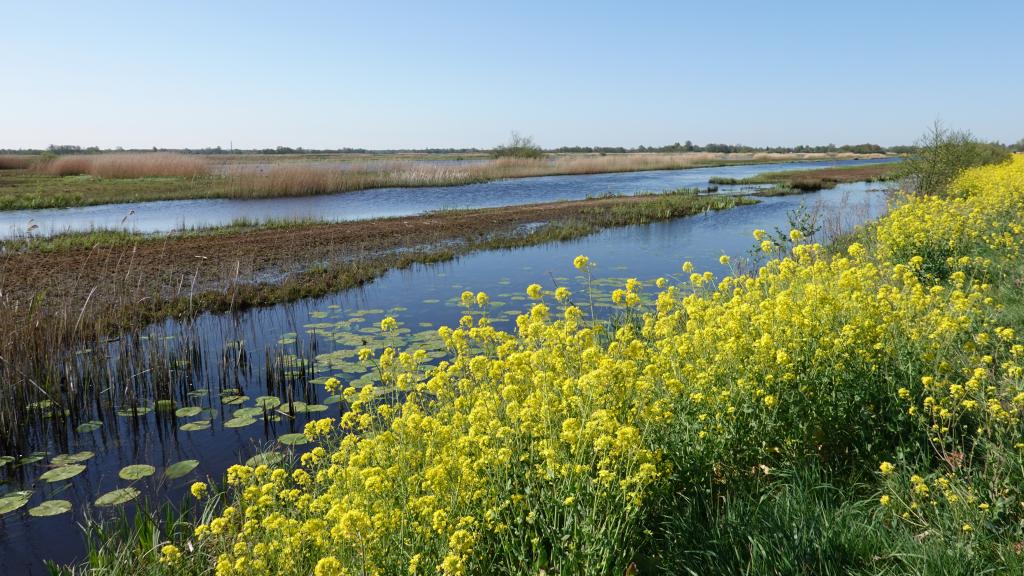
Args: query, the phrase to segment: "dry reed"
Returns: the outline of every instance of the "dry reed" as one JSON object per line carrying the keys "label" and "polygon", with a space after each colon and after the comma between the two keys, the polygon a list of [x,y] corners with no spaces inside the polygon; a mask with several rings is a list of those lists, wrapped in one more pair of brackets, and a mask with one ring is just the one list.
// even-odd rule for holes
{"label": "dry reed", "polygon": [[373,188],[462,185],[512,178],[557,175],[572,175],[678,169],[726,163],[831,159],[857,156],[825,153],[791,154],[755,153],[745,154],[688,153],[673,154],[651,153],[558,156],[538,159],[503,158],[476,163],[454,164],[433,164],[424,162],[404,161],[350,163],[342,167],[311,163],[250,166],[234,166],[224,172],[229,178],[233,197],[297,196],[336,193]]}
{"label": "dry reed", "polygon": [[38,171],[52,176],[88,175],[103,178],[183,177],[190,178],[209,174],[209,167],[207,161],[201,157],[171,153],[125,153],[121,154],[75,155],[63,156],[41,164]]}
{"label": "dry reed", "polygon": [[0,170],[17,169],[24,169],[30,167],[36,158],[31,156],[13,155],[0,155]]}

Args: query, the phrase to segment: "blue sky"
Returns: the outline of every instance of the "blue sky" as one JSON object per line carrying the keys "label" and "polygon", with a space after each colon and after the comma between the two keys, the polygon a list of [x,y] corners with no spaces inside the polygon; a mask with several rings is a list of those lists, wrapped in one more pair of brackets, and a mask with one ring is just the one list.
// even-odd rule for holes
{"label": "blue sky", "polygon": [[1024,2],[501,2],[66,2],[1,0],[0,49],[5,56],[0,81],[0,148],[67,144],[134,147],[273,146],[399,148],[440,147],[489,147],[506,140],[511,129],[534,137],[542,146],[665,144],[683,140],[775,145],[875,142],[886,145],[912,142],[936,118],[985,138],[1012,142],[1024,137],[1024,77],[1019,26],[1024,19]]}

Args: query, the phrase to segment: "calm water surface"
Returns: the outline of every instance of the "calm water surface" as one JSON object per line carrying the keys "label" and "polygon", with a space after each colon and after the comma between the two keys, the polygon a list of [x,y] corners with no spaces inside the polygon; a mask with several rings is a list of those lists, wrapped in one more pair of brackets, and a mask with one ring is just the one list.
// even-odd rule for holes
{"label": "calm water surface", "polygon": [[[753,246],[752,229],[788,229],[787,213],[802,204],[819,212],[820,220],[829,230],[845,229],[885,212],[885,197],[874,184],[857,183],[811,194],[763,199],[762,203],[654,224],[607,230],[577,241],[510,250],[475,253],[450,262],[391,272],[358,290],[230,315],[203,315],[188,327],[170,322],[147,329],[146,337],[172,351],[165,369],[177,374],[171,392],[177,408],[193,406],[209,410],[195,416],[177,416],[174,410],[155,409],[139,416],[123,415],[99,407],[67,426],[55,426],[51,415],[24,429],[17,458],[36,451],[46,452],[40,461],[19,465],[13,461],[0,468],[0,496],[20,490],[33,491],[29,505],[0,517],[0,574],[44,573],[42,559],[70,562],[81,558],[84,551],[79,523],[85,513],[104,519],[121,513],[121,508],[94,508],[90,503],[106,491],[131,486],[143,493],[136,502],[182,501],[191,482],[208,477],[221,478],[226,468],[268,447],[288,456],[309,447],[281,445],[279,437],[300,431],[307,420],[340,415],[341,405],[326,397],[320,384],[327,375],[339,375],[345,382],[371,383],[374,377],[352,357],[364,341],[376,349],[391,344],[426,348],[436,360],[443,355],[436,340],[436,326],[456,324],[461,313],[456,301],[462,290],[486,291],[494,302],[488,313],[500,326],[512,328],[515,315],[529,307],[523,288],[535,281],[553,290],[552,277],[581,296],[585,291],[570,262],[578,254],[587,254],[596,264],[601,311],[609,310],[608,292],[628,276],[645,280],[645,293],[654,294],[653,278],[680,275],[680,263],[690,259],[698,270],[723,274],[729,271],[717,262],[722,253],[741,259]],[[274,412],[240,428],[225,427],[238,409],[255,407],[255,398],[266,395],[304,401],[321,411],[291,415]],[[689,186],[714,174],[752,174],[766,169],[758,166],[703,171],[701,176],[666,173],[629,174],[632,190]],[[94,451],[83,473],[69,480],[52,483],[39,480],[57,454]],[[70,500],[75,508],[69,513],[39,519],[28,514],[29,509],[48,499]],[[132,482],[117,476],[123,466],[143,463],[156,467],[155,475]],[[403,329],[397,340],[382,337],[375,326],[388,313],[397,317]],[[200,465],[184,477],[165,481],[164,470],[174,462],[195,459]],[[514,189],[516,202],[528,197],[518,180],[487,185]],[[95,431],[75,432],[75,425],[89,419],[103,422]],[[248,355],[243,369],[225,369],[225,357],[236,363],[243,348]],[[196,431],[182,431],[182,425],[208,419],[210,427]],[[609,175],[588,190],[596,191],[627,175]],[[453,192],[435,192],[435,202],[445,194],[480,203],[497,201],[481,197],[470,200]],[[228,405],[224,393],[250,397]],[[110,357],[117,358],[124,343],[111,343]],[[386,190],[363,193],[367,195],[411,194]],[[111,389],[124,389],[130,382],[109,382]],[[139,406],[154,407],[143,391]],[[348,195],[311,201],[342,202]],[[132,514],[133,502],[122,509]]]}

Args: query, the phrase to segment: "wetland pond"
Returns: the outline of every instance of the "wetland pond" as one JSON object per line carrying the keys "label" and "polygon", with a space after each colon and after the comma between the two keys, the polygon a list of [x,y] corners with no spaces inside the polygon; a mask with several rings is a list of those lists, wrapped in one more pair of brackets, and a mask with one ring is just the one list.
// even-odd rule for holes
{"label": "wetland pond", "polygon": [[688,169],[507,179],[472,185],[410,188],[384,188],[317,196],[246,199],[202,199],[113,204],[57,209],[18,210],[0,212],[0,239],[23,236],[30,226],[36,226],[32,233],[37,236],[69,231],[86,231],[92,229],[123,229],[146,233],[228,225],[241,219],[252,221],[310,219],[333,221],[360,220],[383,217],[408,216],[446,209],[482,208],[581,199],[608,194],[634,194],[646,192],[662,192],[685,188],[707,188],[712,177],[745,178],[765,172],[885,163],[898,160],[888,158],[873,160],[847,160],[738,165]]}
{"label": "wetland pond", "polygon": [[[132,514],[139,503],[182,502],[192,482],[209,478],[220,480],[227,467],[270,449],[276,458],[293,458],[308,448],[300,434],[306,421],[340,414],[344,404],[324,391],[322,383],[330,375],[356,387],[377,380],[373,371],[357,359],[357,350],[367,345],[377,353],[385,346],[425,349],[434,364],[446,356],[435,330],[441,325],[455,325],[463,312],[458,303],[462,290],[485,291],[492,299],[485,312],[500,328],[513,329],[515,316],[530,307],[524,288],[535,281],[548,290],[567,285],[579,299],[586,293],[585,284],[572,265],[573,257],[585,253],[593,262],[598,315],[611,311],[610,292],[630,276],[642,280],[647,303],[655,293],[654,278],[681,281],[680,263],[690,260],[699,271],[710,270],[719,278],[730,271],[717,260],[724,253],[741,260],[753,248],[752,229],[788,229],[788,213],[802,205],[817,213],[825,230],[834,233],[882,215],[888,201],[879,184],[855,183],[809,194],[763,198],[760,203],[658,223],[605,230],[580,240],[509,250],[477,252],[449,262],[393,271],[361,288],[324,297],[230,314],[205,314],[186,324],[168,321],[94,349],[68,351],[65,358],[53,359],[80,391],[36,402],[14,436],[0,441],[0,574],[45,573],[44,559],[67,563],[81,560],[85,550],[80,524],[87,517],[102,519]],[[717,169],[701,176],[761,173],[763,166]],[[401,329],[383,336],[378,326],[385,315],[395,316]],[[658,180],[666,175],[645,172],[629,176]],[[516,196],[502,201],[535,201],[540,198]],[[664,185],[673,188],[696,183],[692,180]],[[385,212],[389,203],[367,204]],[[493,185],[518,185],[518,180]],[[635,189],[652,189],[648,182]]]}

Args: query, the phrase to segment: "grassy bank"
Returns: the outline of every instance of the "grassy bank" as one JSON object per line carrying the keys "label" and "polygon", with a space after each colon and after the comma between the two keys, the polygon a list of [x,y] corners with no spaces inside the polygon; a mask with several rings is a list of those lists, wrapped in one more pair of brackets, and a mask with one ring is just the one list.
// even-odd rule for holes
{"label": "grassy bank", "polygon": [[789,162],[859,157],[851,154],[723,154],[697,153],[663,154],[648,153],[599,155],[557,155],[536,159],[509,158],[489,159],[473,158],[471,163],[434,162],[411,159],[391,160],[362,159],[342,155],[321,160],[250,157],[220,164],[202,157],[155,153],[115,155],[69,156],[47,161],[37,161],[27,169],[0,171],[0,210],[58,208],[89,205],[179,199],[223,198],[260,198],[325,194],[384,187],[425,187],[481,183],[500,179],[556,175],[573,175],[675,169],[757,163]]}
{"label": "grassy bank", "polygon": [[775,196],[797,194],[833,188],[838,184],[864,181],[871,182],[892,180],[895,176],[899,165],[887,163],[845,167],[832,167],[819,169],[770,172],[743,179],[727,178],[712,178],[709,183],[720,185],[753,185],[770,184],[770,187],[756,193],[762,196]]}
{"label": "grassy bank", "polygon": [[[371,359],[385,382],[406,392],[387,407],[375,402],[373,385],[358,391],[337,383],[350,408],[341,418],[313,422],[305,434],[322,445],[291,468],[234,466],[228,470],[225,504],[194,526],[152,546],[107,547],[91,566],[102,574],[457,574],[545,572],[563,574],[969,574],[1022,571],[1024,460],[1021,449],[1024,373],[1016,297],[1024,235],[1024,157],[1010,164],[969,170],[954,183],[947,197],[910,197],[840,254],[831,255],[794,233],[782,247],[753,233],[770,260],[751,276],[726,276],[685,268],[688,278],[659,282],[657,291],[630,280],[613,297],[621,308],[613,325],[595,324],[584,311],[587,295],[527,288],[536,304],[518,320],[518,334],[502,333],[468,316],[458,328],[439,330],[455,358],[435,368],[422,366],[416,354],[388,350]],[[581,255],[573,264],[586,279],[601,270]],[[487,311],[487,295],[467,293],[465,305]]]}

